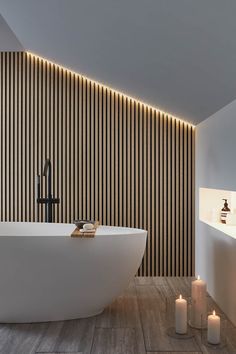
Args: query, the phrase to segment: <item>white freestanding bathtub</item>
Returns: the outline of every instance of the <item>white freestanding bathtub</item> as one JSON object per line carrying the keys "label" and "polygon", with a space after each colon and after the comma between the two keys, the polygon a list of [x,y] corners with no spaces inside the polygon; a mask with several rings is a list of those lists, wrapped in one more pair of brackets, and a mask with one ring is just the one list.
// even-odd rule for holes
{"label": "white freestanding bathtub", "polygon": [[71,319],[93,316],[99,313],[116,297],[121,294],[137,271],[142,259],[145,249],[147,232],[143,230],[118,227],[101,226],[97,229],[95,238],[71,238],[70,235],[76,227],[72,224],[21,223],[11,222],[0,222],[0,323],[14,323],[52,321]]}

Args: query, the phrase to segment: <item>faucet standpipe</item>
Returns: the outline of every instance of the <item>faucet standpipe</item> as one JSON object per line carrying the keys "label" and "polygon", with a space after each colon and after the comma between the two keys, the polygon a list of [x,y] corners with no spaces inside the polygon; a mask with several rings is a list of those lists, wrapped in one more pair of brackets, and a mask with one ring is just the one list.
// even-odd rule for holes
{"label": "faucet standpipe", "polygon": [[40,197],[40,177],[41,176],[37,175],[37,203],[40,204],[45,204],[46,220],[46,222],[51,223],[53,218],[52,213],[52,208],[53,204],[57,204],[61,203],[59,198],[54,198],[52,197],[51,188],[52,181],[50,180],[52,179],[51,172],[51,163],[50,159],[46,159],[45,166],[44,164],[43,176],[48,177],[47,184],[47,197],[43,198]]}

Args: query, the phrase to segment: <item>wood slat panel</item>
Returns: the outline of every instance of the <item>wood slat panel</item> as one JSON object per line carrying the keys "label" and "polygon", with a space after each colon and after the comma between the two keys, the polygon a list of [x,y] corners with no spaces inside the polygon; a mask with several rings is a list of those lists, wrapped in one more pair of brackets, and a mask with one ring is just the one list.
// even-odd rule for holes
{"label": "wood slat panel", "polygon": [[[149,230],[146,251],[138,274],[147,276],[168,275],[173,276],[194,275],[194,161],[195,157],[194,144],[194,127],[135,100],[60,67],[41,58],[24,53],[2,52],[0,56],[0,215],[1,221],[45,221],[44,207],[36,205],[35,180],[37,174],[41,175],[45,159],[50,157],[53,167],[53,195],[60,198],[60,204],[54,207],[54,222],[73,222],[74,218],[95,218],[108,225],[117,225],[143,228]],[[45,178],[42,176],[42,193],[46,190]]]}

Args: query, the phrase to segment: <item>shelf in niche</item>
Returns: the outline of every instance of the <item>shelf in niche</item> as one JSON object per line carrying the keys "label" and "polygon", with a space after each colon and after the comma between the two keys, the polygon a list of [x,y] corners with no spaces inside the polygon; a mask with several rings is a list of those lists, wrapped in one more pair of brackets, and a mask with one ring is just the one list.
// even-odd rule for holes
{"label": "shelf in niche", "polygon": [[236,225],[232,225],[222,224],[220,221],[220,213],[224,203],[222,199],[228,199],[228,203],[232,213],[236,213],[236,191],[221,190],[217,189],[205,188],[199,188],[199,220],[231,237],[236,239]]}
{"label": "shelf in niche", "polygon": [[229,236],[236,239],[236,226],[231,225],[227,225],[220,223],[207,221],[205,220],[201,220],[201,221],[214,228],[224,233]]}

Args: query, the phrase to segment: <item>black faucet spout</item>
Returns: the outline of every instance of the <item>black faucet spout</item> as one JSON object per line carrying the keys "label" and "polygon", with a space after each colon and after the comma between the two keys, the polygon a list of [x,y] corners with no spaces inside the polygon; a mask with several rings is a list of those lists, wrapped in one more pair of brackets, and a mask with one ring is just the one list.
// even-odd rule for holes
{"label": "black faucet spout", "polygon": [[48,193],[47,197],[48,199],[52,199],[51,190],[51,163],[50,159],[46,159],[43,172],[43,176],[48,177],[47,184],[47,195]]}
{"label": "black faucet spout", "polygon": [[47,171],[49,175],[51,172],[51,163],[50,159],[46,159],[43,172],[43,176],[47,176]]}

